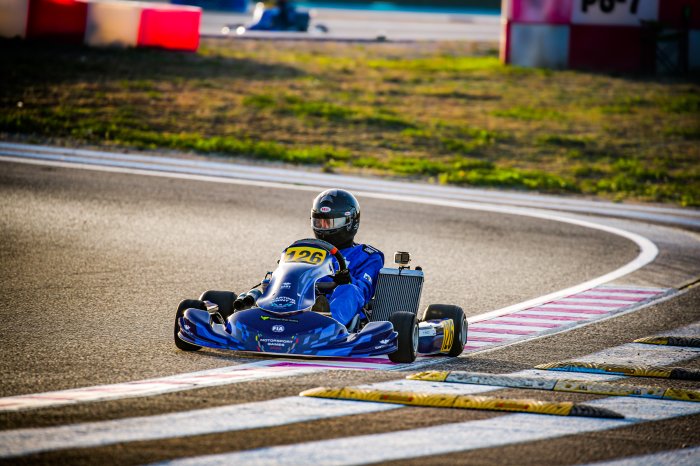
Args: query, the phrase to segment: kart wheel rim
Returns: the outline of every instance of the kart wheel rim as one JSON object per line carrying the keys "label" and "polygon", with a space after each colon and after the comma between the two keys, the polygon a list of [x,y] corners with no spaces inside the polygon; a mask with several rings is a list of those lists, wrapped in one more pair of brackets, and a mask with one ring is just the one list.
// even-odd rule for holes
{"label": "kart wheel rim", "polygon": [[463,345],[466,344],[467,338],[467,324],[466,319],[463,319],[460,334],[460,340]]}
{"label": "kart wheel rim", "polygon": [[418,325],[414,325],[412,335],[412,340],[413,352],[416,353],[418,348],[419,340],[419,330]]}

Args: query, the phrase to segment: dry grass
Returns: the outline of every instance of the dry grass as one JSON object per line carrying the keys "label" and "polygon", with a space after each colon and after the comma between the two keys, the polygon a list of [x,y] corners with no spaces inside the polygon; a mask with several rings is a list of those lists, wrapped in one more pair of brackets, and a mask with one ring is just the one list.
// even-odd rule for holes
{"label": "dry grass", "polygon": [[643,78],[569,71],[555,72],[502,66],[489,47],[460,43],[392,44],[357,44],[207,40],[196,55],[150,50],[96,50],[11,41],[0,42],[4,71],[0,77],[0,130],[8,137],[19,134],[78,143],[95,143],[153,149],[170,148],[323,166],[327,171],[358,171],[430,178],[436,182],[592,194],[610,198],[668,202],[700,206],[700,86],[695,79]]}

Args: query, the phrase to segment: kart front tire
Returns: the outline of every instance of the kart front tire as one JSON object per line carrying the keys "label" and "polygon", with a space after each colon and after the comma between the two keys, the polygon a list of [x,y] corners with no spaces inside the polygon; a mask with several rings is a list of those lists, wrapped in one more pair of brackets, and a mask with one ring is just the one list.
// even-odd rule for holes
{"label": "kart front tire", "polygon": [[201,349],[201,346],[196,345],[183,341],[178,335],[179,329],[178,319],[183,316],[186,309],[193,308],[205,310],[207,309],[203,301],[189,299],[187,300],[183,300],[179,305],[177,309],[174,328],[174,340],[177,348],[184,351],[197,351]]}
{"label": "kart front tire", "polygon": [[389,320],[392,324],[394,329],[398,334],[398,347],[397,351],[388,355],[391,361],[397,363],[411,363],[415,361],[418,348],[418,339],[419,337],[418,322],[415,314],[410,312],[397,311],[390,316]]}
{"label": "kart front tire", "polygon": [[455,334],[452,346],[448,355],[454,357],[458,356],[463,352],[467,339],[468,324],[463,310],[460,306],[441,304],[431,304],[426,309],[423,316],[423,321],[431,320],[452,319],[454,323],[454,330]]}
{"label": "kart front tire", "polygon": [[226,320],[230,315],[234,313],[233,303],[237,297],[233,292],[227,291],[218,291],[210,290],[205,292],[198,298],[202,301],[209,301],[218,305],[220,315]]}

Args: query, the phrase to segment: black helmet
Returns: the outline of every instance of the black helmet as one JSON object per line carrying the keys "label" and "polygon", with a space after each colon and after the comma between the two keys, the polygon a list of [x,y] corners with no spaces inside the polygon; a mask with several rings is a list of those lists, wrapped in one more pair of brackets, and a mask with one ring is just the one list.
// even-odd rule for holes
{"label": "black helmet", "polygon": [[339,189],[330,189],[319,194],[314,201],[311,211],[311,223],[316,238],[326,241],[341,249],[349,247],[353,244],[353,240],[358,230],[360,222],[360,206],[355,197],[347,191]]}

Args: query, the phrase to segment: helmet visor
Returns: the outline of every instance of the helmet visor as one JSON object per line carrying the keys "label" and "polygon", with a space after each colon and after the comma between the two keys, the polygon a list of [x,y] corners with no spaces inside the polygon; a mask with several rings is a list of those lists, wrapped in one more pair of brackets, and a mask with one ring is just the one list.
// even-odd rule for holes
{"label": "helmet visor", "polygon": [[349,219],[348,217],[328,218],[314,218],[312,217],[311,221],[313,229],[318,230],[331,230],[343,227],[348,223]]}

